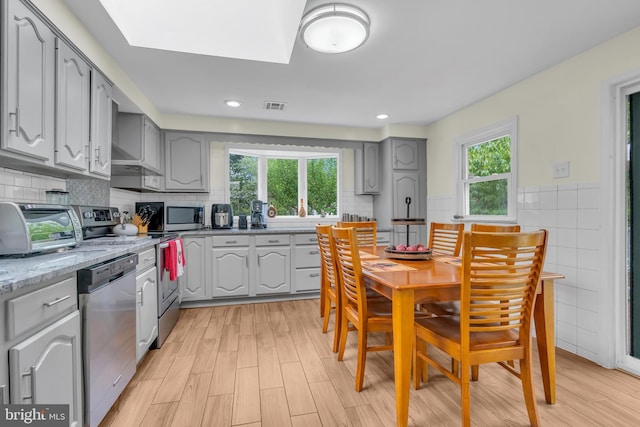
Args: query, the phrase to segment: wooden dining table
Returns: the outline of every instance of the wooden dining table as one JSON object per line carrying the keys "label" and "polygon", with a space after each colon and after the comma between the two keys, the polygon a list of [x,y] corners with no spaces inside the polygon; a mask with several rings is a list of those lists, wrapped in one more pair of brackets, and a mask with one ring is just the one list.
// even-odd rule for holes
{"label": "wooden dining table", "polygon": [[[396,413],[397,427],[408,426],[414,316],[415,305],[422,302],[437,301],[454,301],[460,299],[461,265],[459,258],[434,254],[431,260],[388,259],[384,246],[373,247],[360,247],[365,285],[392,300],[394,359],[394,372],[396,399]],[[564,278],[561,274],[542,272],[534,309],[534,321],[546,403],[552,404],[556,402],[554,315],[554,280]],[[390,262],[387,267],[382,263],[380,268],[370,268],[376,259]],[[400,267],[394,270],[392,263],[412,268],[404,270]]]}

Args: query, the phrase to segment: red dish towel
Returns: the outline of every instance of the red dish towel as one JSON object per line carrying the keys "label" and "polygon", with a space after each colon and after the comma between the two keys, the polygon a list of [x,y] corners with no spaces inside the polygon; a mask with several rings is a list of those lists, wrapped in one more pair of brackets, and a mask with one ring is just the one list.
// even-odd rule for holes
{"label": "red dish towel", "polygon": [[175,280],[182,275],[186,264],[182,241],[179,237],[178,239],[172,240],[168,242],[169,247],[164,250],[164,269],[169,271],[169,277],[171,281]]}

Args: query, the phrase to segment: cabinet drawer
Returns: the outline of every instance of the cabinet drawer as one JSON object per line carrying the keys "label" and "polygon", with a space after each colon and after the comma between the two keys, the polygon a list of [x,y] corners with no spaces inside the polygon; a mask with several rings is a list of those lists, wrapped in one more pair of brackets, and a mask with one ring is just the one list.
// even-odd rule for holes
{"label": "cabinet drawer", "polygon": [[295,238],[295,244],[298,245],[309,245],[313,244],[317,245],[317,235],[315,234],[296,234],[294,238]]}
{"label": "cabinet drawer", "polygon": [[213,236],[213,247],[218,247],[239,246],[249,246],[249,235],[241,236],[225,235],[227,236]]}
{"label": "cabinet drawer", "polygon": [[378,232],[376,238],[377,236],[377,243],[378,245],[387,244],[390,242],[390,233],[388,232]]}
{"label": "cabinet drawer", "polygon": [[296,246],[295,251],[296,264],[296,268],[320,267],[321,262],[320,257],[320,252],[318,246]]}
{"label": "cabinet drawer", "polygon": [[297,292],[312,291],[320,291],[321,272],[321,268],[306,268],[304,269],[297,269],[295,272],[295,288]]}
{"label": "cabinet drawer", "polygon": [[255,238],[256,246],[262,246],[283,245],[290,245],[289,235],[257,235]]}
{"label": "cabinet drawer", "polygon": [[138,272],[141,272],[152,266],[156,265],[156,255],[155,246],[139,253],[138,264],[136,268]]}
{"label": "cabinet drawer", "polygon": [[7,301],[7,330],[8,340],[16,337],[36,327],[44,327],[53,320],[60,317],[64,314],[69,313],[77,309],[77,292],[76,277],[74,276],[52,285],[19,297]]}

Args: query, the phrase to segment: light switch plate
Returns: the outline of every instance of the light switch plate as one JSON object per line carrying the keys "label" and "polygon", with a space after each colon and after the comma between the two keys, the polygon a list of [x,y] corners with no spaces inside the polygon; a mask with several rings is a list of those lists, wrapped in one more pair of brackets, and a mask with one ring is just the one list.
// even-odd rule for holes
{"label": "light switch plate", "polygon": [[560,162],[555,162],[553,166],[553,178],[564,178],[569,177],[570,163],[569,161],[564,161]]}

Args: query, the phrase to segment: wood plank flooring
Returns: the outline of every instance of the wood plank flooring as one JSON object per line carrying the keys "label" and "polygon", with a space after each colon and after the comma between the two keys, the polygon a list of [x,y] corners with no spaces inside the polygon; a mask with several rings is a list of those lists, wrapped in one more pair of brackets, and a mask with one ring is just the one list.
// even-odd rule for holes
{"label": "wood plank flooring", "polygon": [[[392,352],[368,354],[364,388],[360,394],[354,390],[355,379],[356,333],[350,333],[343,363],[332,352],[333,318],[328,334],[322,334],[318,299],[228,306],[182,309],[178,323],[161,349],[151,351],[139,365],[136,375],[103,421],[100,427],[174,426],[197,427],[237,426],[258,427],[303,427],[328,426],[383,427],[395,425],[395,402]],[[557,405],[545,404],[539,367],[536,365],[536,393],[541,423],[547,426],[623,426],[640,425],[640,379],[615,370],[604,369],[591,362],[558,349],[557,354]],[[471,385],[471,416],[473,426],[527,426],[528,420],[519,380],[496,365],[482,365],[479,381]],[[411,390],[410,426],[457,426],[461,425],[459,387],[434,370],[430,370],[430,382],[419,391]]]}

